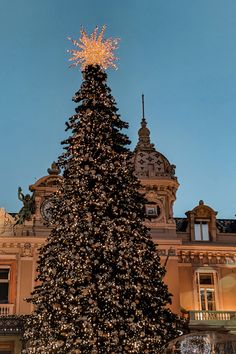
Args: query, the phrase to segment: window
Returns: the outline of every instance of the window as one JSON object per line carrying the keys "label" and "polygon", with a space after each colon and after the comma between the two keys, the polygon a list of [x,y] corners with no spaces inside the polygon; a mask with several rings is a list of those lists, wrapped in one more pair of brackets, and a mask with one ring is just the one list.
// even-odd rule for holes
{"label": "window", "polygon": [[12,342],[1,342],[0,345],[0,354],[13,354],[14,352],[14,343]]}
{"label": "window", "polygon": [[156,207],[155,206],[151,207],[149,205],[146,209],[147,215],[152,216],[152,215],[155,216],[157,214],[156,209]]}
{"label": "window", "polygon": [[197,273],[198,294],[200,310],[205,311],[214,311],[216,310],[215,291],[215,280],[214,273]]}
{"label": "window", "polygon": [[0,268],[0,304],[4,304],[9,303],[9,287],[10,273],[10,269],[8,268]]}
{"label": "window", "polygon": [[158,217],[160,214],[160,207],[157,205],[146,205],[146,214],[149,216]]}
{"label": "window", "polygon": [[204,221],[197,221],[199,222],[195,222],[194,226],[195,236],[195,240],[198,241],[209,241],[209,227],[208,222]]}

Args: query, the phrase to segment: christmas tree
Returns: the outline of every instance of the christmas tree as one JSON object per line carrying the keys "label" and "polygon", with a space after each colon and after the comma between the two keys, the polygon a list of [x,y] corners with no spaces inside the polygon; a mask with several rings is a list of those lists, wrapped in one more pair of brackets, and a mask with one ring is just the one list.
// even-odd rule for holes
{"label": "christmas tree", "polygon": [[51,213],[54,227],[45,245],[41,248],[38,266],[38,278],[40,285],[36,287],[29,300],[35,305],[35,311],[29,318],[25,335],[28,342],[26,353],[90,354],[147,353],[156,353],[164,344],[177,335],[175,327],[175,316],[165,306],[171,302],[167,287],[163,282],[165,271],[161,264],[154,244],[144,223],[145,217],[145,198],[140,193],[140,184],[134,174],[132,155],[127,146],[130,142],[122,130],[129,126],[121,119],[107,83],[106,67],[115,65],[113,51],[118,43],[114,39],[103,40],[104,27],[98,36],[96,29],[90,37],[82,30],[81,43],[72,41],[80,49],[73,51],[74,66],[80,63],[82,67],[83,81],[80,89],[72,99],[78,104],[76,112],[65,125],[72,134],[63,142],[65,151],[59,159],[59,164],[63,169],[63,184],[54,197]]}

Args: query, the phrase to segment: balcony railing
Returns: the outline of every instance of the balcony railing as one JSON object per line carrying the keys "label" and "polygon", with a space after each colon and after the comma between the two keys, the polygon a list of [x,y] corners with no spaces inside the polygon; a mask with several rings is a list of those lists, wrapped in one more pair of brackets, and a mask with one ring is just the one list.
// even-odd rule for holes
{"label": "balcony railing", "polygon": [[236,321],[236,311],[189,311],[189,316],[190,322],[193,321]]}
{"label": "balcony railing", "polygon": [[0,304],[0,316],[4,316],[13,315],[13,312],[14,304]]}

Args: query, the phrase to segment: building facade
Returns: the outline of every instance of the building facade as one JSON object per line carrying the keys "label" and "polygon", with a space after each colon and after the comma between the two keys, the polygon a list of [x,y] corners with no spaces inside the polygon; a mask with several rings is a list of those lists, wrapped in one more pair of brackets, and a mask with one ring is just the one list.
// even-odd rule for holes
{"label": "building facade", "polygon": [[[150,132],[144,117],[139,132],[139,139],[134,152],[134,163],[136,175],[140,180],[148,201],[146,208],[147,218],[146,223],[149,227],[154,242],[158,244],[157,250],[167,270],[165,280],[173,296],[171,307],[172,311],[188,318],[190,331],[194,332],[208,330],[218,332],[236,334],[236,220],[217,219],[217,212],[201,200],[193,210],[187,211],[185,218],[176,218],[173,214],[173,207],[179,185],[175,172],[175,166],[170,163],[165,156],[155,149],[154,145],[150,141]],[[54,162],[48,170],[48,174],[29,186],[32,195],[25,195],[19,189],[19,198],[24,204],[18,215],[8,213],[1,207],[0,212],[0,354],[20,354],[21,342],[20,338],[23,327],[22,315],[30,314],[33,309],[31,304],[25,301],[35,286],[35,282],[38,254],[39,248],[45,241],[50,232],[50,228],[44,225],[49,217],[50,196],[59,188],[62,178],[57,166]],[[22,216],[24,223],[19,222]]]}

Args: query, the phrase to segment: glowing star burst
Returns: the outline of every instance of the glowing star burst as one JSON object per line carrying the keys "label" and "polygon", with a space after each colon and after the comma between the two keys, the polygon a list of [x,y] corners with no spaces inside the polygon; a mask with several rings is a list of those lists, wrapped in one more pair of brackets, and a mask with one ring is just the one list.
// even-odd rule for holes
{"label": "glowing star burst", "polygon": [[82,27],[81,32],[81,36],[78,41],[68,38],[74,45],[81,49],[73,50],[68,50],[73,56],[69,60],[74,62],[71,66],[76,66],[80,65],[83,71],[87,65],[98,65],[105,69],[109,67],[117,68],[116,64],[113,62],[119,59],[114,56],[113,52],[118,46],[119,39],[115,39],[109,38],[104,40],[103,36],[106,28],[104,25],[99,35],[98,32],[98,27],[96,27],[92,34],[89,36]]}

